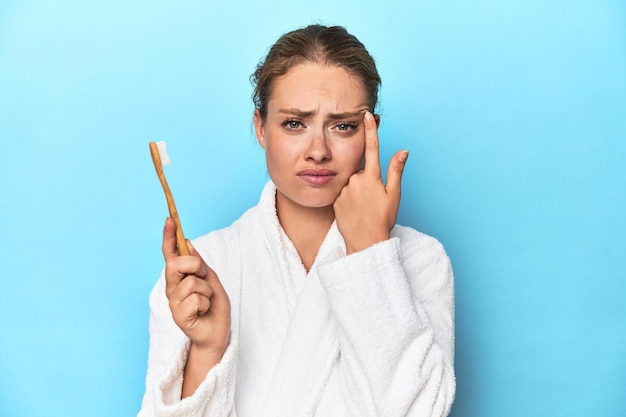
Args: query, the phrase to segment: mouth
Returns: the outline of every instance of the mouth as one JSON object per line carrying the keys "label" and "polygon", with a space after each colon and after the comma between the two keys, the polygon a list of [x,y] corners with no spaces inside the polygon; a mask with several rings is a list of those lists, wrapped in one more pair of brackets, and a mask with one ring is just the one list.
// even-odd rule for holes
{"label": "mouth", "polygon": [[337,173],[335,171],[323,169],[306,169],[298,172],[297,176],[309,184],[317,186],[325,185],[332,181],[336,177]]}

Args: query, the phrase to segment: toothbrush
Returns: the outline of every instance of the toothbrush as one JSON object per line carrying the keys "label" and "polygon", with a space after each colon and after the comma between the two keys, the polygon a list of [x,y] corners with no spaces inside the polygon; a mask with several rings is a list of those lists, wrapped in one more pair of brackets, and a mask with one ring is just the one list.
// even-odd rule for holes
{"label": "toothbrush", "polygon": [[189,255],[189,251],[179,218],[174,200],[162,168],[165,166],[169,165],[170,161],[166,151],[166,143],[162,141],[158,142],[150,142],[149,145],[152,158],[155,169],[165,194],[170,215],[176,224],[176,241],[179,255]]}

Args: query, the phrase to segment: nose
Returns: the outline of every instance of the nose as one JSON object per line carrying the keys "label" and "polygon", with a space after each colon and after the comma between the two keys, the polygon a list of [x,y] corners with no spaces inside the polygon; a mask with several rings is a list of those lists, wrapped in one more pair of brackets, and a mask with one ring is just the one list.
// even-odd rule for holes
{"label": "nose", "polygon": [[319,163],[325,161],[330,160],[331,156],[331,153],[326,136],[324,132],[316,132],[312,137],[307,148],[304,156],[306,161],[313,161]]}

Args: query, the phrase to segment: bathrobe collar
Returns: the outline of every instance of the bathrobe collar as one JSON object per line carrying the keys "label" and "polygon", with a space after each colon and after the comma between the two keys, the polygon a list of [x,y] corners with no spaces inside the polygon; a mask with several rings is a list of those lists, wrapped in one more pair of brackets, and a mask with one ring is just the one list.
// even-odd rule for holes
{"label": "bathrobe collar", "polygon": [[345,256],[345,243],[338,229],[335,220],[331,225],[308,274],[301,261],[294,245],[285,232],[278,219],[276,207],[276,185],[270,180],[265,186],[262,192],[259,204],[263,222],[266,245],[274,263],[278,265],[277,271],[280,271],[287,294],[291,312],[306,280],[311,275],[317,275],[316,270],[319,265]]}
{"label": "bathrobe collar", "polygon": [[287,334],[265,403],[263,416],[292,415],[312,415],[330,376],[332,369],[339,357],[339,345],[336,325],[326,293],[320,282],[317,272],[317,266],[345,256],[345,244],[334,221],[321,247],[308,275],[300,261],[299,268],[294,261],[287,257],[296,253],[295,248],[284,232],[277,218],[275,201],[276,187],[270,180],[263,190],[259,204],[264,228],[264,236],[266,245],[277,271],[281,275],[289,302],[291,315]]}

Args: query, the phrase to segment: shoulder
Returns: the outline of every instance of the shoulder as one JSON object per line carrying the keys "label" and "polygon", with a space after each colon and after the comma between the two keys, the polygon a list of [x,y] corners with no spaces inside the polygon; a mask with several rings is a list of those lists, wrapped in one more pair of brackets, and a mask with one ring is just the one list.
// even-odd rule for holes
{"label": "shoulder", "polygon": [[272,182],[268,182],[263,190],[258,204],[250,208],[229,226],[212,231],[192,241],[193,245],[204,258],[205,253],[208,257],[210,253],[227,253],[233,249],[239,250],[244,241],[248,241],[252,238],[259,235],[261,224],[274,213],[275,216],[274,195],[275,189]]}
{"label": "shoulder", "polygon": [[211,263],[220,261],[227,257],[233,256],[241,246],[241,241],[242,237],[250,233],[254,220],[258,215],[258,207],[256,206],[246,211],[243,215],[227,227],[212,231],[193,240],[192,243],[194,247],[207,263],[212,267]]}
{"label": "shoulder", "polygon": [[418,273],[423,276],[433,278],[431,275],[437,276],[439,280],[448,281],[452,281],[452,269],[450,260],[442,244],[435,238],[409,227],[396,225],[392,231],[392,238],[398,238],[400,242],[401,257],[406,269]]}
{"label": "shoulder", "polygon": [[396,225],[391,232],[391,238],[399,238],[402,248],[427,254],[447,257],[444,247],[436,238],[428,235],[406,226]]}

